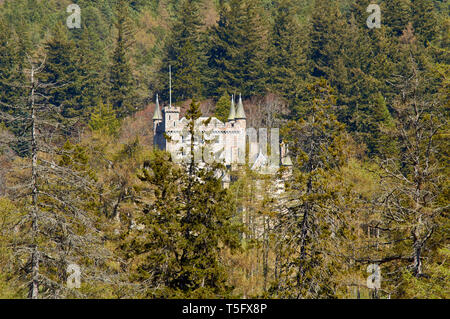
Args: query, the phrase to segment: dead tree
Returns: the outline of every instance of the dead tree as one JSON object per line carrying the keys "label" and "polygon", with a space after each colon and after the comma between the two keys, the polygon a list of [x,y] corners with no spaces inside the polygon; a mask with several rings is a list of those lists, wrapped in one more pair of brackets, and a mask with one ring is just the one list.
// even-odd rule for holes
{"label": "dead tree", "polygon": [[399,245],[405,245],[406,240],[409,251],[402,249],[402,253],[395,260],[409,261],[409,267],[414,275],[418,277],[423,276],[423,254],[433,234],[441,227],[438,220],[449,209],[448,202],[442,200],[448,178],[445,173],[445,168],[442,151],[446,151],[441,138],[448,127],[447,118],[442,112],[442,108],[433,100],[424,98],[426,92],[421,92],[423,78],[413,58],[410,57],[411,73],[407,76],[397,76],[394,84],[399,93],[392,106],[396,114],[397,122],[395,128],[386,132],[397,142],[399,150],[397,155],[387,157],[379,163],[382,171],[381,180],[384,193],[378,204],[381,208],[381,212],[384,223],[383,228],[388,230],[396,244],[390,246],[397,252],[401,249]]}
{"label": "dead tree", "polygon": [[79,147],[66,143],[65,128],[58,119],[59,108],[49,103],[48,90],[65,83],[41,83],[39,76],[45,65],[45,58],[38,63],[28,55],[28,69],[24,70],[26,83],[9,83],[11,90],[18,88],[27,92],[26,96],[18,95],[11,104],[0,102],[8,112],[0,112],[0,120],[8,125],[16,124],[23,128],[23,132],[10,139],[0,141],[3,144],[21,143],[28,146],[23,158],[17,160],[6,173],[7,194],[26,212],[15,227],[20,232],[20,236],[11,245],[16,256],[18,273],[23,275],[24,282],[28,288],[28,296],[33,299],[42,298],[62,298],[70,296],[82,296],[83,294],[67,287],[65,283],[67,278],[66,269],[72,263],[80,264],[82,271],[82,278],[87,286],[96,282],[112,283],[113,279],[108,274],[108,270],[104,263],[113,257],[104,247],[104,236],[98,224],[102,224],[95,213],[97,186]]}

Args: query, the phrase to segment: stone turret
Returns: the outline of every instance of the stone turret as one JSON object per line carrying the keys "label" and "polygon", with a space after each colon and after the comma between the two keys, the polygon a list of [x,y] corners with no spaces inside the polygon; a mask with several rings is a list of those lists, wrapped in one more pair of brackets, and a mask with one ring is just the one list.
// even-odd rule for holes
{"label": "stone turret", "polygon": [[158,94],[156,94],[156,105],[153,117],[153,121],[158,120],[162,120],[162,116],[159,103]]}
{"label": "stone turret", "polygon": [[153,117],[153,143],[155,147],[159,147],[162,148],[165,146],[163,146],[165,142],[163,138],[164,127],[163,126],[163,117],[160,108],[158,95],[157,93],[156,98],[155,109]]}
{"label": "stone turret", "polygon": [[161,112],[159,103],[158,94],[156,94],[156,104],[154,113],[153,118],[153,129],[154,133],[156,133],[156,129],[158,124],[162,122],[163,118]]}
{"label": "stone turret", "polygon": [[228,119],[229,122],[235,120],[236,111],[235,110],[234,95],[232,95],[231,99],[231,103]]}
{"label": "stone turret", "polygon": [[163,108],[163,113],[165,130],[168,131],[175,129],[178,122],[179,122],[180,108],[178,107],[172,106],[170,105]]}
{"label": "stone turret", "polygon": [[243,105],[241,94],[240,93],[239,100],[235,116],[236,121],[237,120],[242,120],[246,121],[246,117]]}

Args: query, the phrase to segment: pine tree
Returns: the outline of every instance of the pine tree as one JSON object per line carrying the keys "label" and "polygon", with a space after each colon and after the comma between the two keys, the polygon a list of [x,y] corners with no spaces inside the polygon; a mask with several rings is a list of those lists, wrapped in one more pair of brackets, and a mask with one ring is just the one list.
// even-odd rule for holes
{"label": "pine tree", "polygon": [[43,81],[57,84],[55,88],[51,91],[52,95],[50,101],[54,105],[61,108],[61,115],[65,118],[75,118],[82,114],[83,110],[81,109],[80,100],[82,95],[81,88],[81,80],[78,67],[76,49],[74,42],[68,38],[66,27],[60,26],[55,29],[53,37],[45,44],[46,60],[46,66],[42,75]]}
{"label": "pine tree", "polygon": [[275,19],[273,25],[270,35],[270,42],[267,65],[269,75],[268,82],[274,92],[280,94],[289,101],[295,101],[298,94],[301,83],[305,76],[306,70],[301,38],[301,30],[295,15],[295,5],[293,1],[289,0],[282,0],[277,3]]}
{"label": "pine tree", "polygon": [[[25,88],[18,87],[11,90],[10,83],[22,83],[25,79],[23,71],[25,60],[22,44],[27,41],[25,35],[21,38],[16,32],[8,30],[5,21],[0,16],[0,54],[1,58],[0,67],[0,112],[2,111],[9,116],[18,117],[23,115],[20,109],[14,107],[17,101],[27,93]],[[17,137],[22,136],[27,137],[26,128],[27,124],[20,121],[8,121],[8,117],[0,115],[0,123],[4,123],[9,130]],[[21,155],[26,155],[29,149],[29,141],[25,138],[15,143],[11,143],[9,147]]]}
{"label": "pine tree", "polygon": [[200,16],[198,5],[196,0],[183,0],[180,5],[179,9],[180,15],[172,25],[169,39],[164,49],[164,56],[160,73],[161,75],[161,82],[164,83],[164,90],[163,95],[168,99],[169,92],[168,79],[169,66],[171,66],[172,76],[172,94],[175,99],[184,100],[194,97],[200,97],[203,92],[205,82],[203,73],[206,68],[206,57],[201,39],[202,33],[203,23]]}
{"label": "pine tree", "polygon": [[419,69],[415,57],[411,54],[409,60],[407,75],[400,75],[394,84],[398,93],[392,105],[396,116],[395,124],[389,132],[390,137],[398,143],[400,150],[396,155],[387,154],[385,158],[379,162],[382,193],[374,204],[381,215],[381,227],[387,230],[387,241],[392,244],[385,246],[380,263],[385,264],[386,272],[390,276],[386,280],[395,297],[403,297],[405,293],[404,276],[420,278],[427,277],[427,266],[437,249],[443,248],[445,230],[448,225],[448,191],[446,187],[448,180],[445,176],[446,169],[443,164],[448,155],[444,150],[448,145],[448,140],[443,136],[448,128],[448,118],[444,115],[442,105],[435,105],[430,97],[424,94],[423,83],[428,81],[426,73]]}
{"label": "pine tree", "polygon": [[[279,235],[277,239],[280,248],[277,252],[277,270],[275,276],[276,280],[271,290],[275,296],[285,298],[335,298],[338,283],[336,275],[342,265],[338,259],[339,245],[342,241],[341,235],[345,227],[342,217],[342,210],[340,202],[346,191],[341,188],[339,169],[343,166],[344,154],[344,141],[343,137],[344,127],[329,110],[336,103],[331,89],[324,79],[314,83],[310,88],[314,97],[314,102],[306,119],[298,121],[291,121],[283,131],[289,141],[291,154],[295,157],[294,172],[289,180],[286,198],[278,214],[278,224],[275,231]],[[333,239],[333,243],[328,242],[330,235]]]}
{"label": "pine tree", "polygon": [[212,28],[211,42],[208,56],[209,62],[209,66],[212,70],[212,75],[210,93],[216,96],[220,96],[224,91],[231,92],[242,92],[243,96],[247,96],[260,95],[264,93],[266,81],[265,66],[265,55],[266,45],[264,41],[264,36],[265,30],[263,29],[262,14],[259,9],[256,1],[246,0],[231,0],[227,3],[223,2],[220,8],[220,18],[216,26]]}
{"label": "pine tree", "polygon": [[382,23],[387,25],[387,26],[391,31],[392,35],[397,36],[401,36],[402,32],[406,27],[411,18],[411,5],[410,0],[384,0],[382,8]]}
{"label": "pine tree", "polygon": [[61,147],[61,143],[64,139],[64,127],[56,121],[59,108],[49,102],[49,90],[53,89],[52,83],[41,83],[39,74],[45,68],[44,61],[37,62],[29,56],[29,65],[26,69],[28,83],[10,83],[11,87],[21,87],[27,90],[28,94],[15,101],[14,107],[21,111],[19,116],[5,116],[5,112],[0,112],[0,117],[4,116],[9,121],[21,121],[26,128],[17,139],[29,140],[29,157],[23,159],[22,166],[12,169],[9,178],[13,185],[14,201],[24,208],[24,213],[20,215],[19,226],[14,230],[20,234],[20,240],[11,243],[15,253],[15,267],[20,273],[21,291],[27,288],[29,298],[59,298],[73,296],[86,296],[86,289],[77,292],[66,286],[67,266],[75,262],[83,268],[83,277],[89,279],[85,287],[91,286],[108,277],[106,264],[109,260],[110,255],[96,227],[99,221],[90,209],[98,193],[94,181],[95,177],[87,166],[87,160],[83,150],[68,143]]}
{"label": "pine tree", "polygon": [[411,0],[412,13],[412,17],[413,27],[417,35],[424,45],[427,45],[428,42],[433,42],[437,34],[437,30],[438,22],[436,12],[434,5],[432,1],[420,0]]}
{"label": "pine tree", "polygon": [[226,122],[228,118],[230,110],[231,102],[230,103],[231,98],[226,91],[224,93],[217,102],[214,114],[217,118],[223,122]]}
{"label": "pine tree", "polygon": [[[150,160],[146,162],[139,178],[152,190],[143,211],[138,220],[143,226],[142,230],[130,233],[123,246],[129,253],[128,257],[135,261],[132,273],[134,278],[148,283],[143,289],[145,295],[151,297],[174,298],[212,298],[229,296],[230,288],[226,282],[226,273],[219,259],[222,247],[237,246],[237,228],[231,223],[234,212],[234,203],[228,191],[223,188],[221,180],[217,178],[218,167],[200,168],[194,158],[194,139],[190,138],[190,150],[186,164],[178,165],[172,162],[168,153],[156,151]],[[197,121],[201,115],[198,104],[193,100],[186,114],[186,118],[189,122],[189,132],[191,137],[195,135]]]}
{"label": "pine tree", "polygon": [[76,53],[77,51],[77,64],[81,81],[80,89],[82,93],[79,102],[80,105],[83,110],[83,117],[88,118],[90,112],[97,104],[99,99],[106,100],[109,95],[107,81],[108,73],[107,69],[108,61],[107,57],[101,54],[105,49],[104,46],[101,42],[99,35],[87,25],[83,26],[80,38],[77,42]]}
{"label": "pine tree", "polygon": [[110,72],[110,100],[119,117],[123,117],[131,113],[136,107],[133,103],[132,99],[133,95],[133,78],[128,53],[129,49],[132,44],[131,24],[129,16],[129,6],[127,1],[119,0],[116,7],[116,21],[115,25],[117,32],[115,47],[112,59],[112,64]]}
{"label": "pine tree", "polygon": [[92,130],[101,132],[105,133],[109,135],[113,135],[117,134],[120,127],[120,123],[117,118],[116,113],[112,107],[109,103],[105,105],[101,100],[91,114],[89,125]]}
{"label": "pine tree", "polygon": [[340,40],[345,33],[345,20],[343,19],[336,1],[335,0],[324,2],[325,1],[316,0],[311,20],[310,33],[309,31],[310,45],[308,55],[308,59],[313,77],[325,77],[334,87],[337,75],[332,73],[338,62],[343,44]]}

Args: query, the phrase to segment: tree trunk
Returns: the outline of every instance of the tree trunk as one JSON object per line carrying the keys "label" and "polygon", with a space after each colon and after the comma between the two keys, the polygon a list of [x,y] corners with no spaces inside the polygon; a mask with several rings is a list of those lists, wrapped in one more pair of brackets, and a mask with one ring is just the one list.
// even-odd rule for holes
{"label": "tree trunk", "polygon": [[31,134],[32,168],[32,177],[31,181],[32,189],[32,211],[31,215],[32,225],[32,229],[33,251],[31,260],[32,278],[32,283],[30,289],[30,295],[31,299],[38,299],[39,273],[39,253],[37,245],[38,223],[38,200],[37,177],[37,152],[36,129],[36,120],[35,97],[34,65],[31,65],[31,94],[30,98],[31,106],[31,113],[32,129]]}

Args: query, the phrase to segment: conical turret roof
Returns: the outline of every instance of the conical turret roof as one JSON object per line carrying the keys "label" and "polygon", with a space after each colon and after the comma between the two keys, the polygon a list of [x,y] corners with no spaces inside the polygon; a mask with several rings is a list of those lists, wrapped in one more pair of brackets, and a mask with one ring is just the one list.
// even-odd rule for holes
{"label": "conical turret roof", "polygon": [[228,121],[231,121],[235,120],[236,111],[235,110],[234,96],[232,94],[231,103],[230,110],[229,114]]}
{"label": "conical turret roof", "polygon": [[235,119],[246,119],[246,117],[242,101],[241,93],[239,99],[239,100],[236,112]]}
{"label": "conical turret roof", "polygon": [[158,95],[156,95],[156,105],[153,117],[153,120],[162,120],[162,115],[160,109]]}

